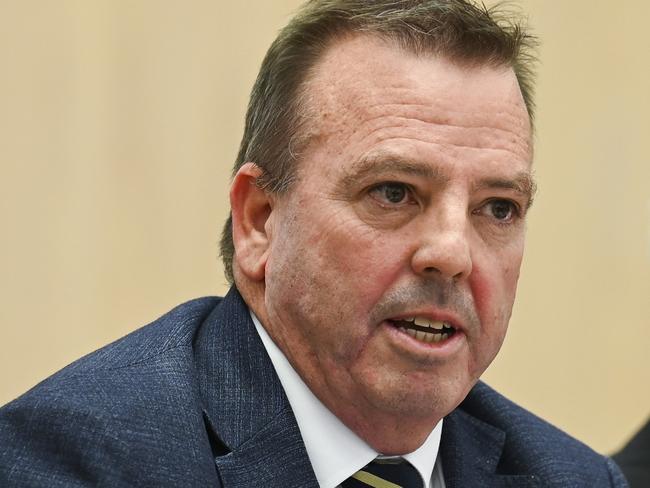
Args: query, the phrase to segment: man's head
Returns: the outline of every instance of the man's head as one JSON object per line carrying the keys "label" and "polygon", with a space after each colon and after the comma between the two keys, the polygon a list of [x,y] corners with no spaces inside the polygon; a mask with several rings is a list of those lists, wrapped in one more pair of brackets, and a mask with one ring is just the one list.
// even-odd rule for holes
{"label": "man's head", "polygon": [[[516,28],[502,29],[483,11],[460,1],[329,1],[311,2],[270,50],[255,88],[231,194],[235,281],[247,302],[309,387],[335,414],[380,452],[398,453],[416,449],[439,420],[457,406],[495,356],[503,340],[514,299],[524,243],[524,217],[532,197],[530,100],[527,78],[519,56],[523,37]],[[259,105],[266,97],[285,102],[270,116]],[[295,58],[295,50],[311,53],[313,59]]]}
{"label": "man's head", "polygon": [[[233,176],[245,162],[254,162],[264,171],[257,184],[274,192],[283,193],[291,187],[303,147],[309,142],[313,128],[308,122],[317,122],[309,115],[305,83],[313,69],[333,41],[355,33],[366,33],[390,40],[409,51],[426,55],[443,55],[458,62],[510,66],[515,72],[532,123],[534,106],[533,93],[534,39],[506,12],[496,7],[487,10],[464,0],[309,0],[292,20],[279,34],[267,52],[251,94],[240,148],[233,170]],[[234,282],[232,267],[234,252],[230,217],[222,231],[221,248],[225,274],[230,283]]]}

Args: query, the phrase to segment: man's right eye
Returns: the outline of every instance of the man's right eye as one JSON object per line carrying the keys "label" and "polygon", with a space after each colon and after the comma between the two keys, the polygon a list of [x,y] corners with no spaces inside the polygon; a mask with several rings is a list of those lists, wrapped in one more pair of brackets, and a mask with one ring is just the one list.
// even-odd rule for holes
{"label": "man's right eye", "polygon": [[393,182],[385,182],[387,183],[382,183],[372,188],[369,193],[373,198],[386,205],[396,205],[412,203],[413,201],[409,187],[403,183]]}

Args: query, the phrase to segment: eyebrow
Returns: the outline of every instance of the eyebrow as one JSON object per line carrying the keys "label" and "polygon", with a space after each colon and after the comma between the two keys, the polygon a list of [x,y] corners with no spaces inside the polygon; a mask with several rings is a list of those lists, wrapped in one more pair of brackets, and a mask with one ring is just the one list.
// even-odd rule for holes
{"label": "eyebrow", "polygon": [[531,208],[537,188],[536,184],[530,172],[520,172],[512,178],[486,178],[478,182],[472,189],[474,192],[488,189],[498,189],[511,190],[520,194],[527,199],[526,208]]}
{"label": "eyebrow", "polygon": [[442,183],[448,182],[449,178],[436,168],[417,161],[410,160],[390,154],[381,153],[367,155],[355,162],[342,180],[343,186],[347,188],[353,186],[362,178],[368,175],[385,173],[404,174],[427,178]]}
{"label": "eyebrow", "polygon": [[[398,174],[406,174],[426,178],[441,184],[447,183],[451,178],[437,168],[419,161],[409,159],[389,153],[379,152],[381,153],[372,153],[363,157],[354,163],[342,180],[343,188],[351,188],[362,178],[368,175],[389,173]],[[513,191],[521,195],[527,200],[526,208],[531,208],[534,196],[537,190],[537,186],[531,173],[522,170],[511,178],[489,177],[483,179],[472,186],[473,192],[489,189],[501,189]]]}

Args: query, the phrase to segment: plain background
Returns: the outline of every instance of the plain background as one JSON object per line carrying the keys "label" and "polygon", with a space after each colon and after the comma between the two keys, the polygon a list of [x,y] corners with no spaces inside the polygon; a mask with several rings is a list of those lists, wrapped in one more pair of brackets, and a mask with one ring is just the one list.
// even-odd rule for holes
{"label": "plain background", "polygon": [[[185,299],[225,292],[217,242],[227,211],[228,177],[238,146],[248,94],[263,54],[280,26],[284,25],[299,1],[141,0],[0,0],[0,404],[8,401],[74,359],[143,325]],[[608,452],[620,446],[650,413],[650,166],[648,147],[650,132],[650,44],[647,25],[650,3],[645,0],[520,0],[534,31],[542,40],[538,101],[536,169],[540,190],[529,221],[529,238],[516,307],[505,346],[484,378],[508,396],[601,451]]]}

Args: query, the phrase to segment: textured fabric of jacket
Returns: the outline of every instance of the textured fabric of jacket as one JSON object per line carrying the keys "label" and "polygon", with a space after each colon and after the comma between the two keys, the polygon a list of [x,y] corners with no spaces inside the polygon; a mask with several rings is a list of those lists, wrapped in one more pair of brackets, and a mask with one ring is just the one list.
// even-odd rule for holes
{"label": "textured fabric of jacket", "polygon": [[[224,298],[203,298],[183,304],[153,323],[73,363],[0,410],[0,487],[182,487],[267,488],[318,487],[295,418],[243,301],[235,288]],[[501,396],[480,382],[456,410],[445,418],[440,451],[447,488],[488,487],[623,487],[627,485],[615,464]]]}
{"label": "textured fabric of jacket", "polygon": [[620,467],[632,488],[646,488],[650,487],[650,419],[620,451],[612,457]]}

